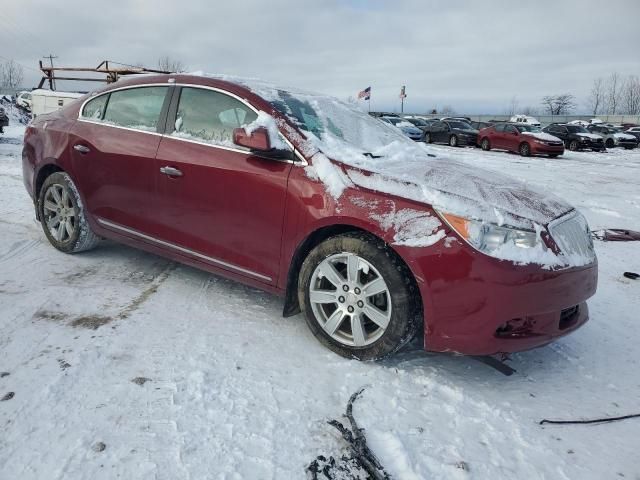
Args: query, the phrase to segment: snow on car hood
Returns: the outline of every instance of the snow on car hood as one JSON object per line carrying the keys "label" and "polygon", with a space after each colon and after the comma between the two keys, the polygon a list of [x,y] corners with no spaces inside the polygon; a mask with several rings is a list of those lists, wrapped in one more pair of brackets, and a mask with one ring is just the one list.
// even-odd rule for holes
{"label": "snow on car hood", "polygon": [[620,139],[636,140],[636,137],[632,135],[623,133],[614,133],[613,136]]}
{"label": "snow on car hood", "polygon": [[577,133],[578,136],[584,137],[597,140],[602,138],[602,136],[597,134],[589,133]]}
{"label": "snow on car hood", "polygon": [[452,158],[436,158],[415,156],[411,158],[403,155],[404,158],[383,157],[379,159],[373,159],[361,170],[347,168],[347,175],[355,185],[399,196],[431,205],[438,210],[500,224],[505,223],[516,227],[531,228],[536,224],[542,226],[572,210],[572,206],[556,196],[532,188],[528,185],[513,178],[498,172],[488,171]]}
{"label": "snow on car hood", "polygon": [[531,136],[537,139],[547,141],[561,141],[559,138],[544,132],[531,132],[525,131],[521,133],[525,135]]}

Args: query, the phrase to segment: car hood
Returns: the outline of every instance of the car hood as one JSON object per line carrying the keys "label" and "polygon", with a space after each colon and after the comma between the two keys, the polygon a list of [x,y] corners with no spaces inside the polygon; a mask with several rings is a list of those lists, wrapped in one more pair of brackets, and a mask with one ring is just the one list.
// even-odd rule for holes
{"label": "car hood", "polygon": [[479,131],[475,129],[461,129],[455,128],[451,130],[453,131],[460,134],[467,135],[478,135]]}
{"label": "car hood", "polygon": [[501,224],[505,223],[518,227],[532,228],[533,224],[544,225],[574,209],[571,205],[556,196],[531,187],[525,183],[498,172],[485,170],[451,158],[428,158],[420,161],[408,160],[388,159],[386,163],[377,162],[365,171],[350,169],[347,165],[347,175],[356,185],[375,190],[384,192],[428,204],[439,210],[459,215]]}
{"label": "car hood", "polygon": [[625,139],[634,140],[637,138],[634,136],[629,134],[623,133],[614,133],[613,136],[619,139]]}
{"label": "car hood", "polygon": [[598,140],[604,138],[600,135],[591,133],[583,133],[579,132],[581,133],[577,133],[578,136]]}

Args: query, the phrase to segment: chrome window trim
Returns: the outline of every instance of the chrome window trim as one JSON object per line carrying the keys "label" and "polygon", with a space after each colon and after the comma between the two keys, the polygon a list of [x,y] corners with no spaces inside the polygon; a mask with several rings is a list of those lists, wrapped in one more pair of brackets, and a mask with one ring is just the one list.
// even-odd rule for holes
{"label": "chrome window trim", "polygon": [[206,261],[212,264],[246,274],[264,281],[271,282],[272,278],[255,272],[197,252],[163,240],[158,239],[135,230],[110,221],[97,217],[96,219],[101,225],[115,229],[155,243],[164,246],[171,248],[177,251]]}
{"label": "chrome window trim", "polygon": [[258,115],[259,110],[252,105],[245,99],[237,95],[222,89],[210,86],[187,83],[175,83],[175,79],[169,79],[168,83],[153,83],[132,85],[116,88],[88,97],[82,104],[79,110],[77,121],[112,127],[140,133],[145,133],[192,143],[239,153],[243,153],[248,155],[259,156],[266,159],[304,166],[308,166],[307,160],[279,130],[279,134],[292,151],[299,161],[291,160],[276,159],[268,157],[264,157],[246,150],[230,147],[189,139],[174,136],[163,133],[153,132],[127,127],[116,125],[112,125],[99,121],[92,120],[82,116],[85,105],[89,102],[101,96],[117,91],[145,87],[164,86],[168,87],[175,86],[204,89],[214,91],[231,97],[239,101]]}

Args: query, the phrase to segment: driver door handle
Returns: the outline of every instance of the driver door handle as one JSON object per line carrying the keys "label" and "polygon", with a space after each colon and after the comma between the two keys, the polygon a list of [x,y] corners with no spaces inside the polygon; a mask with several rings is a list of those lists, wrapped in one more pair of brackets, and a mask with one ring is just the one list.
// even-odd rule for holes
{"label": "driver door handle", "polygon": [[72,148],[82,154],[86,154],[90,152],[91,151],[90,148],[84,145],[80,144],[77,144]]}
{"label": "driver door handle", "polygon": [[167,166],[160,168],[160,172],[171,177],[179,177],[183,175],[183,173],[178,169],[173,167]]}

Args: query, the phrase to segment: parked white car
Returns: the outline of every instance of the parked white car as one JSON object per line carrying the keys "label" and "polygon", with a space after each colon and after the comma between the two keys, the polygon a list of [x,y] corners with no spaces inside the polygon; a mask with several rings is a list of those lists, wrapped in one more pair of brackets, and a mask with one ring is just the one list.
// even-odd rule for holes
{"label": "parked white car", "polygon": [[585,120],[574,120],[569,122],[568,123],[568,124],[573,125],[578,125],[584,127],[586,127],[590,125],[591,124],[589,121]]}
{"label": "parked white car", "polygon": [[530,125],[540,127],[540,123],[535,117],[524,115],[515,115],[510,118],[510,122],[513,123],[521,123]]}
{"label": "parked white car", "polygon": [[16,97],[16,105],[25,109],[30,112],[32,108],[32,99],[31,92],[27,91],[21,91]]}

